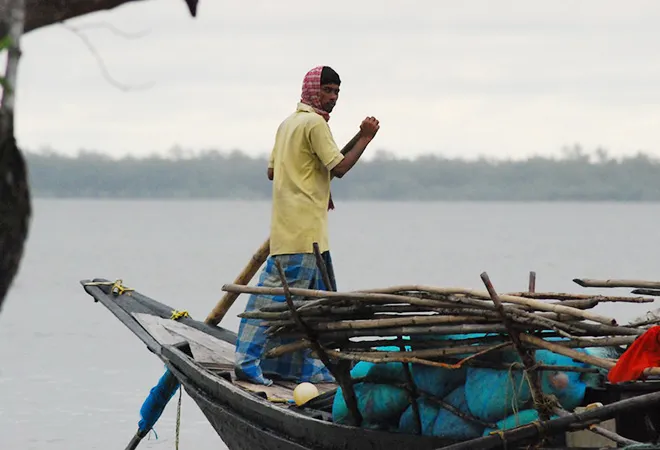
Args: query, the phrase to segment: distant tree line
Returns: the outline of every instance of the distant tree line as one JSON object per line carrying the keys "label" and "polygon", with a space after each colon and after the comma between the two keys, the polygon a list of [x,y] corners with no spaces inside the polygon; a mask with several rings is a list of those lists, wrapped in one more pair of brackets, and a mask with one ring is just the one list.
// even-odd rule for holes
{"label": "distant tree line", "polygon": [[[413,159],[396,158],[385,152],[378,152],[373,159],[362,161],[343,179],[333,181],[333,196],[347,200],[429,200],[457,201],[462,200],[499,201],[660,201],[660,162],[644,153],[622,158],[612,158],[602,148],[589,153],[578,146],[563,149],[561,158],[533,157],[523,160],[494,160],[483,158],[475,160],[452,159],[439,156],[423,156]],[[266,157],[250,157],[239,151],[228,153],[208,151],[187,155],[174,151],[170,155],[139,158],[129,157],[115,159],[100,153],[80,152],[75,158],[52,152],[26,152],[32,189],[35,197],[80,198],[209,198],[232,199],[270,199],[271,185],[266,176]]]}

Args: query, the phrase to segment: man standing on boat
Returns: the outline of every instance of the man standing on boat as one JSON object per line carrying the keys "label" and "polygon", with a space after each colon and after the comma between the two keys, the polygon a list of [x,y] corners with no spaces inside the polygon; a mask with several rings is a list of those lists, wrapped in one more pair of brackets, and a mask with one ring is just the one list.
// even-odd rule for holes
{"label": "man standing on boat", "polygon": [[[379,129],[379,122],[373,117],[367,117],[362,123],[356,136],[340,151],[333,138],[327,122],[339,96],[341,80],[334,70],[326,66],[317,66],[304,76],[301,99],[295,112],[285,119],[278,128],[267,171],[268,178],[273,181],[272,209],[270,243],[270,255],[257,285],[268,287],[283,287],[275,262],[280,261],[289,287],[328,290],[336,290],[328,242],[327,221],[328,209],[334,209],[330,193],[330,182],[333,177],[341,178],[354,166]],[[235,370],[237,377],[259,384],[271,385],[272,381],[268,376],[301,382],[333,382],[334,378],[320,360],[312,358],[308,349],[275,358],[261,358],[268,349],[293,341],[265,335],[266,327],[260,325],[260,320],[242,318],[239,327],[235,358]],[[257,310],[274,302],[286,302],[285,296],[251,295],[245,312]],[[313,252],[314,242],[318,243],[332,286],[325,286]]]}

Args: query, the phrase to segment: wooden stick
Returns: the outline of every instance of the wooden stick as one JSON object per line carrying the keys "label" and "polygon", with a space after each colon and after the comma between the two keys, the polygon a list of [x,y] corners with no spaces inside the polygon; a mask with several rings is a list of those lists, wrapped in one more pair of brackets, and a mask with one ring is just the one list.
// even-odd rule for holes
{"label": "wooden stick", "polygon": [[[419,316],[406,315],[397,317],[387,316],[389,317],[375,316],[370,318],[348,319],[330,316],[305,318],[307,322],[312,329],[322,333],[330,331],[347,330],[363,330],[387,328],[401,326],[415,327],[445,324],[477,324],[496,323],[491,315],[482,314],[478,316],[427,315]],[[553,330],[561,336],[572,339],[579,339],[579,335],[584,335],[586,331],[575,325],[580,324],[563,323],[545,318],[541,316],[521,311],[517,311],[509,314],[516,319],[517,324],[524,324],[541,329],[547,328]],[[269,320],[263,323],[281,331],[295,324],[292,320],[276,321]]]}
{"label": "wooden stick", "polygon": [[[524,365],[517,363],[503,363],[495,361],[487,361],[475,359],[468,360],[455,358],[450,356],[443,359],[445,365],[456,366],[459,362],[464,365],[501,370],[524,370]],[[265,355],[266,358],[277,357],[290,352],[297,351],[307,348],[311,348],[311,343],[305,339],[294,343],[282,345],[271,350]],[[537,364],[536,369],[540,371],[557,371],[587,373],[599,373],[599,369],[588,367],[547,365],[543,364]],[[367,356],[365,361],[376,362],[384,362],[377,357],[376,353],[371,353],[365,352],[366,355],[376,355],[376,356]],[[361,361],[360,357],[363,353],[354,353],[348,359],[354,361]],[[336,354],[343,355],[342,351]],[[393,362],[390,360],[385,362]]]}
{"label": "wooden stick", "polygon": [[[631,293],[635,294],[653,296],[660,296],[660,290],[650,289],[634,289]],[[650,303],[654,301],[654,299],[647,299]]]}
{"label": "wooden stick", "polygon": [[494,428],[496,427],[496,424],[488,423],[477,418],[469,414],[465,413],[449,403],[441,399],[424,392],[422,392],[422,396],[431,403],[435,404],[468,422],[475,423],[483,427]]}
{"label": "wooden stick", "polygon": [[529,293],[533,293],[535,292],[536,278],[536,272],[532,271],[530,271],[529,276],[528,291]]}
{"label": "wooden stick", "polygon": [[[507,294],[510,295],[528,298],[566,301],[571,300],[595,300],[599,302],[616,302],[639,303],[649,303],[655,300],[643,297],[617,296],[608,296],[588,294],[575,294],[551,292],[535,292],[531,293],[527,292],[513,292]],[[633,293],[637,293],[634,290]]]}
{"label": "wooden stick", "polygon": [[342,352],[346,355],[346,359],[350,359],[355,361],[384,362],[411,362],[408,358],[439,358],[447,356],[468,354],[489,352],[501,349],[511,345],[510,341],[493,345],[484,345],[462,346],[416,350],[404,352],[379,351],[349,352]]}
{"label": "wooden stick", "polygon": [[[437,341],[436,345],[428,341],[424,341],[424,347],[406,353],[415,357],[432,358],[445,357],[456,353],[460,354],[471,353],[484,349],[489,349],[493,347],[485,344],[494,343],[501,343],[502,338],[498,336],[492,336],[489,341],[479,338],[451,341]],[[392,355],[388,352],[374,350],[375,347],[397,345],[401,343],[393,340],[379,340],[377,341],[367,341],[349,342],[339,345],[326,345],[330,347],[340,347],[345,350],[359,351],[369,357],[375,358]],[[581,340],[561,341],[561,344],[554,344],[565,349],[588,347],[605,347],[630,344],[634,341],[634,337],[623,336],[625,337],[614,337],[591,339],[586,342]],[[265,356],[269,358],[312,347],[307,339],[302,340],[276,347],[268,351]],[[407,339],[404,345],[414,346],[418,343]],[[447,352],[447,349],[454,349],[459,347],[458,351]],[[539,338],[543,343],[548,341]],[[479,342],[483,345],[472,345]],[[579,355],[587,355],[578,352]]]}
{"label": "wooden stick", "polygon": [[660,392],[653,392],[615,402],[601,407],[589,409],[579,413],[573,413],[568,416],[546,421],[532,423],[486,436],[443,447],[442,450],[463,450],[480,449],[484,450],[502,447],[503,443],[511,444],[524,440],[534,438],[540,435],[552,435],[561,433],[575,427],[588,428],[594,420],[603,421],[610,419],[621,413],[660,403]]}
{"label": "wooden stick", "polygon": [[[290,291],[293,295],[302,297],[315,298],[332,299],[336,301],[343,300],[365,300],[377,303],[406,303],[416,305],[436,307],[441,306],[446,303],[435,300],[425,299],[421,299],[417,297],[374,293],[348,292],[339,292],[316,290],[297,288],[291,288]],[[227,292],[269,295],[283,295],[283,288],[276,288],[253,286],[245,286],[234,284],[225,284],[222,289]]]}
{"label": "wooden stick", "polygon": [[[357,353],[353,352],[337,351],[327,349],[327,354],[335,358],[358,362],[361,361],[376,363],[398,362],[403,363],[414,363],[443,368],[456,369],[460,368],[463,364],[462,360],[455,364],[451,364],[430,360],[416,355],[424,351],[412,352],[375,352],[377,353],[361,352]],[[499,350],[511,345],[510,343],[504,343],[493,346],[482,346],[482,351],[477,354],[464,358],[468,361],[472,358],[492,351]],[[446,349],[445,354],[450,355],[463,354],[468,351],[459,352],[460,349]]]}
{"label": "wooden stick", "polygon": [[[450,348],[468,345],[477,344],[499,343],[507,341],[501,336],[494,335],[476,338],[422,341],[418,340],[386,339],[374,340],[350,341],[345,341],[341,343],[329,343],[325,345],[328,347],[340,347],[343,349],[359,351],[362,350],[372,351],[373,348],[385,346],[409,346],[416,349],[443,348]],[[310,347],[309,343],[305,338],[301,340],[286,344],[271,349],[264,355],[267,357],[277,357],[281,355]]]}
{"label": "wooden stick", "polygon": [[[563,300],[561,303],[562,305],[580,309],[589,309],[593,308],[599,304],[599,300],[595,299],[577,299],[573,300]],[[565,317],[567,316],[562,316]]]}
{"label": "wooden stick", "polygon": [[[492,361],[472,360],[464,363],[467,365],[483,368],[487,368],[499,370],[520,370],[524,371],[525,367],[520,363],[504,363]],[[600,373],[599,369],[587,367],[550,365],[540,364],[536,364],[536,370],[542,371],[565,372],[592,373]],[[454,358],[447,358],[447,362],[458,361]]]}
{"label": "wooden stick", "polygon": [[[400,295],[383,292],[331,292],[316,290],[292,288],[293,295],[326,299],[367,301],[385,303],[408,303],[412,305],[435,307],[441,307],[445,304],[437,300],[423,299],[408,295]],[[523,298],[503,295],[499,299],[512,303],[558,314],[564,314],[609,325],[616,325],[616,320],[595,314],[589,313],[580,309]],[[223,285],[223,290],[228,292],[251,293],[266,295],[282,295],[282,288],[277,288],[242,286],[234,284]],[[449,300],[473,306],[477,305],[484,306],[482,301],[465,297],[458,297],[445,293]],[[400,288],[390,288],[391,290],[400,291]],[[456,288],[443,291],[454,292]],[[479,294],[479,298],[488,298],[483,295]]]}
{"label": "wooden stick", "polygon": [[[602,436],[615,442],[619,444],[625,445],[629,445],[640,444],[640,442],[629,439],[611,431],[597,425],[593,424],[586,429],[594,433]],[[570,416],[571,413],[559,407],[554,407],[553,411],[557,416],[561,417],[565,417]]]}
{"label": "wooden stick", "polygon": [[317,323],[313,328],[319,331],[326,331],[356,329],[362,329],[385,328],[400,326],[415,326],[426,325],[449,324],[478,323],[487,323],[492,321],[487,318],[479,319],[472,316],[455,316],[433,315],[431,316],[403,316],[398,318],[347,320],[324,323]]}
{"label": "wooden stick", "polygon": [[[251,280],[262,265],[268,258],[270,250],[270,238],[268,238],[259,248],[254,254],[246,266],[233,283],[239,285],[247,285]],[[219,301],[207,317],[204,322],[211,325],[216,325],[220,323],[235,301],[239,297],[239,292],[228,292]]]}
{"label": "wooden stick", "polygon": [[[327,341],[344,340],[349,338],[360,337],[386,336],[407,335],[444,335],[459,334],[482,333],[505,333],[506,329],[503,325],[493,324],[486,324],[482,325],[445,325],[418,327],[398,327],[378,329],[359,330],[337,331],[323,333],[322,340]],[[300,332],[284,331],[280,335],[290,337],[305,337]],[[521,329],[535,329],[535,327],[515,325]]]}
{"label": "wooden stick", "polygon": [[545,421],[549,419],[550,415],[546,407],[547,401],[542,389],[541,379],[538,372],[534,368],[536,362],[533,353],[528,349],[524,347],[521,341],[520,333],[512,327],[511,319],[506,313],[500,300],[486,272],[482,272],[481,278],[497,309],[508,332],[514,347],[520,356],[521,360],[525,367],[525,372],[528,378],[530,387],[530,391],[535,409],[537,409],[540,418]]}
{"label": "wooden stick", "polygon": [[595,279],[584,279],[576,278],[572,281],[583,287],[608,288],[637,288],[660,289],[660,282],[646,281],[640,280],[618,279],[597,280]]}
{"label": "wooden stick", "polygon": [[603,358],[596,357],[579,352],[558,344],[546,341],[537,337],[527,334],[521,334],[520,339],[524,342],[531,344],[537,347],[551,351],[591,365],[604,368],[609,370],[616,364]]}
{"label": "wooden stick", "polygon": [[352,382],[349,370],[344,373],[338,373],[335,366],[330,360],[327,354],[318,342],[314,333],[302,320],[294,308],[290,291],[284,271],[279,261],[276,259],[275,264],[279,274],[284,290],[286,301],[290,308],[294,318],[302,330],[306,332],[313,349],[324,364],[333,374],[338,383],[342,388],[342,393],[347,406],[353,418],[354,425],[358,427],[361,425],[362,417],[358,407],[357,399],[352,386]]}
{"label": "wooden stick", "polygon": [[[416,434],[421,435],[422,433],[422,424],[418,401],[419,394],[418,389],[414,381],[410,367],[408,363],[402,363],[407,385],[408,386],[409,400],[411,404],[415,423]],[[401,352],[406,352],[405,346],[403,344],[399,346]],[[399,339],[402,341],[404,337],[400,336]]]}
{"label": "wooden stick", "polygon": [[652,318],[647,318],[643,320],[638,320],[634,322],[630,322],[627,326],[636,328],[648,325],[652,325],[660,323],[660,316],[656,316]]}
{"label": "wooden stick", "polygon": [[[450,305],[452,307],[440,308],[404,304],[394,305],[371,305],[363,304],[355,306],[335,306],[323,305],[302,309],[297,308],[298,313],[302,316],[307,318],[318,317],[326,317],[353,316],[354,319],[358,319],[362,316],[397,317],[401,317],[400,313],[415,313],[428,312],[434,315],[473,315],[483,317],[490,317],[495,316],[494,312],[484,310],[476,308],[469,308],[460,306]],[[243,317],[252,319],[275,320],[290,320],[291,316],[290,311],[275,312],[267,311],[263,308],[258,311],[253,311],[240,314],[239,317]]]}
{"label": "wooden stick", "polygon": [[331,282],[327,268],[324,262],[317,242],[313,242],[313,250],[315,257],[317,266],[321,273],[323,282],[325,286],[327,291],[334,291],[333,286]]}
{"label": "wooden stick", "polygon": [[[615,319],[556,304],[548,304],[544,302],[526,298],[508,295],[500,295],[499,297],[502,302],[528,306],[538,310],[567,314],[607,325],[618,325]],[[389,294],[398,292],[415,291],[424,291],[448,296],[454,294],[462,294],[477,298],[486,299],[490,299],[489,293],[485,292],[468,289],[458,288],[438,288],[426,286],[413,285],[409,286],[399,286],[381,289],[374,289],[367,291],[359,291],[364,292],[383,294]]]}
{"label": "wooden stick", "polygon": [[583,329],[588,333],[595,335],[625,335],[638,336],[644,333],[644,330],[634,328],[627,326],[616,326],[600,325],[582,322],[576,325]]}

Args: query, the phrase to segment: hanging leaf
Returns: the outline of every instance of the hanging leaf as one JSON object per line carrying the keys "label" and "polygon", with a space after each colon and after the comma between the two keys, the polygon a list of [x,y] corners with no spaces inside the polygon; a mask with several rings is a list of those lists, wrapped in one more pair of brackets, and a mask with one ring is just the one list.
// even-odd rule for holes
{"label": "hanging leaf", "polygon": [[5,77],[1,76],[0,77],[0,87],[2,87],[3,91],[7,91],[12,89],[11,88]]}
{"label": "hanging leaf", "polygon": [[[11,39],[9,35],[7,35],[1,38],[0,39],[0,53],[1,53],[9,48],[11,44]],[[0,76],[0,86],[5,92],[11,89],[10,85],[9,84],[4,76]]]}
{"label": "hanging leaf", "polygon": [[0,39],[0,52],[1,52],[9,48],[11,44],[11,39],[9,35],[5,36]]}

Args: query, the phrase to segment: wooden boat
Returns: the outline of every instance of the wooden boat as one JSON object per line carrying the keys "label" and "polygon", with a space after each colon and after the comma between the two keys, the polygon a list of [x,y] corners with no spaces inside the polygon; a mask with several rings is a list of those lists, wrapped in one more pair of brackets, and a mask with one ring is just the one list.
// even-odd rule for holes
{"label": "wooden boat", "polygon": [[[332,422],[331,408],[336,386],[332,384],[319,385],[320,395],[300,408],[291,402],[294,383],[280,381],[269,387],[238,381],[233,374],[233,357],[236,334],[220,327],[209,325],[186,316],[172,320],[175,309],[133,290],[116,289],[116,284],[104,279],[81,280],[85,291],[108,309],[162,361],[185,389],[186,393],[194,400],[224,443],[232,450],[247,450],[270,449],[293,450],[313,449],[326,450],[436,449],[447,448],[502,448],[502,441],[480,438],[460,444],[441,438],[388,432],[341,425]],[[632,439],[649,439],[648,431],[643,427],[645,410],[635,410],[634,399],[623,399],[640,394],[606,389],[600,392],[590,391],[587,396],[589,402],[600,401],[605,404],[622,405],[601,418],[627,422],[625,431],[617,426],[617,431]],[[566,417],[545,422],[557,423],[557,427],[544,428],[549,435],[558,428],[560,432],[545,441],[545,448],[598,448],[594,445],[572,446],[567,444],[566,427],[558,425]],[[506,448],[524,448],[535,439],[538,433],[528,427],[518,437],[525,435],[527,440],[516,440],[514,445],[509,444]],[[660,390],[656,384],[646,383],[643,389],[650,393],[645,405],[660,403]],[[580,417],[583,424],[595,415],[592,411]]]}

